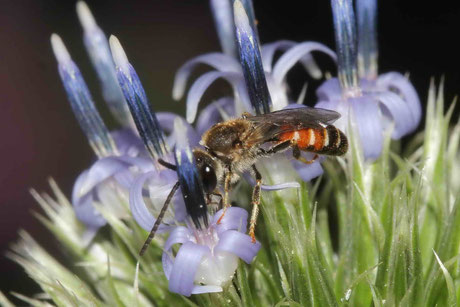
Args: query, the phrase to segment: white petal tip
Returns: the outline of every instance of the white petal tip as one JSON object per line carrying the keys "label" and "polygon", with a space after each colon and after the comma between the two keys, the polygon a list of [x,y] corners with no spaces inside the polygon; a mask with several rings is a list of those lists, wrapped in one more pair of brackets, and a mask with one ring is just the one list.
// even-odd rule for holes
{"label": "white petal tip", "polygon": [[243,5],[240,0],[236,0],[233,5],[235,26],[241,30],[248,33],[252,32],[252,30],[250,26],[248,17],[245,9]]}
{"label": "white petal tip", "polygon": [[76,5],[76,8],[77,14],[81,24],[85,31],[90,31],[95,28],[97,27],[97,25],[93,16],[89,8],[85,2],[83,1],[78,1]]}
{"label": "white petal tip", "polygon": [[111,50],[113,59],[116,66],[122,69],[127,76],[129,76],[129,63],[126,54],[119,41],[114,35],[111,35],[109,39],[110,48]]}
{"label": "white petal tip", "polygon": [[174,132],[177,137],[176,142],[176,147],[178,150],[182,150],[189,146],[189,141],[187,137],[186,128],[183,120],[179,117],[177,117],[174,121]]}
{"label": "white petal tip", "polygon": [[193,124],[194,120],[195,120],[195,116],[190,114],[187,114],[186,117],[187,122],[191,124]]}
{"label": "white petal tip", "polygon": [[172,95],[173,99],[177,101],[180,100],[183,96],[183,90],[177,86],[174,86],[173,88]]}
{"label": "white petal tip", "polygon": [[67,49],[59,35],[58,35],[54,33],[51,36],[51,45],[55,56],[58,62],[62,64],[71,60],[70,54],[68,53]]}

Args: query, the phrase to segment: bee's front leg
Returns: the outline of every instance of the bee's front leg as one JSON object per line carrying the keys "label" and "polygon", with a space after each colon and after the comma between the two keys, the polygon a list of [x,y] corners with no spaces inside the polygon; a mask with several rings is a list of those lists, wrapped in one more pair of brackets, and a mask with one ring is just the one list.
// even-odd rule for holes
{"label": "bee's front leg", "polygon": [[253,206],[251,214],[249,233],[252,239],[252,243],[256,243],[255,232],[255,228],[258,215],[259,211],[260,199],[260,194],[262,182],[262,177],[260,173],[255,166],[253,164],[252,168],[256,178],[256,184],[254,187],[252,197],[252,204]]}

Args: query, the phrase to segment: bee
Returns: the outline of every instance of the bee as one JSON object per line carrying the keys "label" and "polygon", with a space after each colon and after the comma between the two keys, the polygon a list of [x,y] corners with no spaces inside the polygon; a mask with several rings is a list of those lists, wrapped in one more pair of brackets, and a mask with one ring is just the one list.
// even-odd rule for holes
{"label": "bee", "polygon": [[[255,227],[259,210],[262,176],[254,164],[262,157],[268,157],[292,148],[293,158],[307,164],[313,163],[317,159],[319,154],[324,155],[340,156],[346,153],[348,149],[348,142],[344,133],[331,124],[341,116],[337,112],[323,109],[306,107],[287,109],[254,116],[245,112],[240,118],[232,119],[214,125],[203,134],[200,144],[205,149],[197,148],[193,149],[194,164],[201,182],[201,187],[206,205],[210,203],[211,196],[219,196],[223,212],[217,223],[220,223],[230,205],[229,200],[229,194],[232,185],[238,181],[241,174],[247,171],[252,172],[256,180],[252,195],[252,210],[250,222],[249,234],[255,244]],[[192,196],[187,190],[182,189],[187,211],[198,229],[207,224],[207,212],[203,207],[203,202],[191,202]],[[160,159],[159,162],[164,166],[177,171],[182,185],[193,180],[180,172],[181,167],[176,159],[178,166],[170,164]],[[161,221],[162,213],[160,214],[144,247],[149,243]],[[301,155],[301,151],[316,153],[312,160],[308,160]],[[177,183],[166,200],[165,207],[170,202],[179,185]],[[220,194],[218,188],[223,186],[224,196]]]}

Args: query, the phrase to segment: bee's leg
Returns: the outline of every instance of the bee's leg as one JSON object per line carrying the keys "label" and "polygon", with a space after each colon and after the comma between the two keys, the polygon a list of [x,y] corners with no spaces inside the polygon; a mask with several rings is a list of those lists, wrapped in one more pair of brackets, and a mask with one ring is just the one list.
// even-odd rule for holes
{"label": "bee's leg", "polygon": [[262,148],[262,154],[265,155],[271,155],[279,152],[285,150],[291,146],[291,141],[288,140],[278,144],[272,147],[267,150],[263,150]]}
{"label": "bee's leg", "polygon": [[298,146],[296,145],[294,146],[293,147],[293,154],[294,158],[301,162],[305,163],[306,164],[311,164],[317,160],[318,156],[316,153],[312,160],[308,160],[302,156],[301,157],[301,152]]}
{"label": "bee's leg", "polygon": [[220,193],[215,191],[211,193],[209,193],[207,194],[208,202],[208,204],[211,204],[212,202],[212,198],[210,197],[214,196],[219,197],[218,207],[221,208],[222,208],[223,202],[223,195]]}
{"label": "bee's leg", "polygon": [[224,183],[224,187],[223,206],[223,211],[221,217],[218,219],[217,224],[220,224],[222,219],[224,216],[227,210],[231,205],[229,201],[229,195],[231,180],[232,176],[232,172],[230,171],[228,171],[225,175]]}
{"label": "bee's leg", "polygon": [[245,119],[249,117],[250,117],[254,116],[248,112],[243,112],[241,116],[241,118]]}
{"label": "bee's leg", "polygon": [[253,190],[252,199],[252,204],[253,206],[251,214],[249,233],[252,239],[252,243],[256,243],[255,234],[255,228],[258,215],[259,211],[260,199],[260,194],[262,181],[262,177],[260,173],[255,166],[254,164],[252,168],[255,174],[256,180],[256,184]]}

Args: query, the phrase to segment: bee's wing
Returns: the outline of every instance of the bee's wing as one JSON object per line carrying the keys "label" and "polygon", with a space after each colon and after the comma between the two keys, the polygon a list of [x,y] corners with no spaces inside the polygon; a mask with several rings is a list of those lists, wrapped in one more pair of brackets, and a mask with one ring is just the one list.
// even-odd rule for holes
{"label": "bee's wing", "polygon": [[277,137],[281,133],[308,128],[323,128],[340,118],[340,114],[334,111],[324,109],[307,107],[300,107],[298,108],[281,110],[266,114],[248,117],[247,119],[253,123],[254,129],[247,138],[247,142],[252,145],[265,143],[266,142]]}

